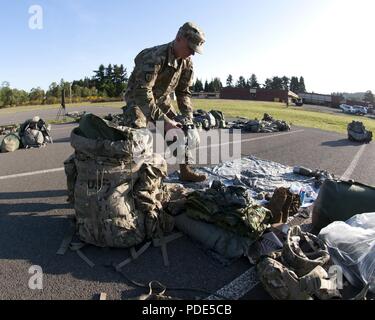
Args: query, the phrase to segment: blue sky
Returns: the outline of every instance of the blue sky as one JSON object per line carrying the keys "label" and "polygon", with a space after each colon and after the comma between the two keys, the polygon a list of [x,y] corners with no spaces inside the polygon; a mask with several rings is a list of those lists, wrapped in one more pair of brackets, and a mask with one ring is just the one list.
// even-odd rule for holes
{"label": "blue sky", "polygon": [[[131,72],[135,55],[144,48],[169,42],[173,39],[180,25],[187,21],[194,21],[205,31],[207,38],[204,54],[194,56],[195,76],[204,80],[219,76],[223,82],[230,73],[236,78],[241,75],[248,77],[254,72],[261,82],[271,76],[304,76],[308,91],[327,93],[339,91],[355,92],[375,89],[373,77],[375,71],[374,56],[374,32],[373,18],[375,11],[375,0],[269,0],[257,1],[247,0],[187,1],[183,3],[174,1],[86,0],[1,0],[0,19],[0,82],[9,81],[11,86],[28,90],[38,86],[46,89],[51,82],[64,78],[66,82],[92,75],[92,71],[100,64],[123,64]],[[29,28],[29,8],[33,5],[40,5],[43,10],[43,30],[33,30]]]}

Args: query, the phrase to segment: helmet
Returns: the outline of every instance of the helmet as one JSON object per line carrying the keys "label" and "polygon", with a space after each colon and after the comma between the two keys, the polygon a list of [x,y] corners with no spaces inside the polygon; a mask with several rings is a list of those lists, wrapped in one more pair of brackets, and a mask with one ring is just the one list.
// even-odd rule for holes
{"label": "helmet", "polygon": [[286,242],[284,244],[282,258],[283,262],[294,270],[299,277],[304,276],[310,272],[318,266],[322,266],[328,262],[330,258],[327,247],[324,242],[314,235],[306,232],[303,232],[299,226],[294,226],[289,229]]}

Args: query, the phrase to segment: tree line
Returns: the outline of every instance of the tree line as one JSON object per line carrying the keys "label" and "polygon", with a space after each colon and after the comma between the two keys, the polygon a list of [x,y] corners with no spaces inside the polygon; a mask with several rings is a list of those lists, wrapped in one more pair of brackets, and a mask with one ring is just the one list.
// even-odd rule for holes
{"label": "tree line", "polygon": [[128,79],[127,70],[123,65],[116,65],[109,64],[107,67],[100,65],[92,77],[85,77],[84,79],[67,82],[63,79],[58,83],[53,81],[46,91],[39,87],[31,89],[30,92],[13,88],[13,90],[8,82],[3,82],[0,87],[0,107],[7,107],[27,105],[56,104],[61,102],[62,91],[65,91],[66,101],[77,102],[89,101],[94,102],[106,100],[116,100],[121,98],[126,88]]}
{"label": "tree line", "polygon": [[331,93],[333,94],[331,95],[337,96],[341,98],[341,100],[348,99],[346,100],[363,101],[370,104],[375,105],[375,96],[371,90],[369,90],[365,92],[352,93],[338,92]]}
{"label": "tree line", "polygon": [[272,78],[267,78],[263,84],[258,83],[257,75],[253,74],[247,80],[244,76],[240,76],[237,81],[234,81],[232,74],[228,76],[226,82],[227,87],[246,88],[252,88],[256,89],[260,88],[272,90],[290,90],[296,93],[305,93],[306,89],[304,77],[299,77],[293,76],[290,78],[286,76],[280,77],[276,76]]}
{"label": "tree line", "polygon": [[[247,80],[244,76],[240,76],[236,81],[231,74],[227,76],[226,85],[227,87],[240,88],[261,88],[273,90],[290,90],[296,93],[305,93],[306,89],[304,77],[299,77],[293,76],[290,78],[285,76],[281,77],[276,76],[272,78],[267,78],[264,84],[260,84],[258,81],[257,76],[253,73]],[[220,91],[223,86],[219,78],[215,78],[209,82],[206,80],[204,86],[202,81],[198,78],[193,85],[193,92],[216,92]]]}

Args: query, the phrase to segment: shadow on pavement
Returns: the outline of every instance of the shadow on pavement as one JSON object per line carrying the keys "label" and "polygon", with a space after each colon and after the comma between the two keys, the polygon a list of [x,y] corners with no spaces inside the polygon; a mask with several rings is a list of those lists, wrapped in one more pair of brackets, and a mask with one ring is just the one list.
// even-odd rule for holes
{"label": "shadow on pavement", "polygon": [[[22,199],[43,198],[47,198],[58,197],[67,196],[67,191],[65,190],[47,190],[45,191],[21,192],[13,193],[15,192],[1,192],[0,195],[0,200],[15,199]],[[3,211],[1,210],[0,210],[1,213]]]}
{"label": "shadow on pavement", "polygon": [[336,140],[323,142],[321,145],[323,146],[336,147],[354,146],[360,146],[363,144],[358,142],[353,142],[347,139],[342,139],[340,140]]}
{"label": "shadow on pavement", "polygon": [[[52,191],[22,192],[10,195],[18,201],[14,203],[4,203],[5,197],[10,194],[2,194],[0,205],[0,244],[0,261],[3,272],[12,274],[14,279],[23,277],[23,271],[12,271],[15,264],[21,266],[23,261],[42,267],[44,274],[59,276],[59,283],[66,283],[63,287],[68,286],[78,280],[89,284],[95,288],[100,284],[107,284],[116,286],[116,290],[121,289],[122,298],[130,298],[149,292],[135,286],[114,270],[112,264],[118,264],[131,256],[128,249],[118,249],[100,248],[93,246],[87,246],[80,250],[96,265],[93,269],[74,252],[68,249],[64,256],[56,255],[64,237],[68,233],[70,221],[68,217],[73,217],[74,212],[71,206],[65,202],[65,193],[61,189]],[[190,288],[201,288],[211,292],[218,290],[223,284],[231,281],[248,268],[248,262],[240,260],[229,268],[223,266],[214,261],[186,237],[184,237],[168,244],[169,267],[164,266],[160,248],[151,247],[140,257],[122,269],[125,274],[135,281],[146,284],[153,280],[159,281],[169,287]],[[193,299],[198,295],[193,292],[180,292],[175,296]],[[85,296],[84,289],[75,284],[72,290],[76,290],[79,296]],[[36,197],[34,203],[22,200]],[[52,198],[49,204],[46,198]]]}
{"label": "shadow on pavement", "polygon": [[70,142],[71,138],[70,140],[70,137],[66,137],[66,138],[55,139],[53,140],[54,144],[63,143]]}

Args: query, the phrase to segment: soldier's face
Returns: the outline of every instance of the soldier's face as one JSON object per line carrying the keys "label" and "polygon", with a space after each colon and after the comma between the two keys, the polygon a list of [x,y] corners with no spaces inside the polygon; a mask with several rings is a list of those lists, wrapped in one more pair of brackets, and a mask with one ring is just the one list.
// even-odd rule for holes
{"label": "soldier's face", "polygon": [[180,58],[185,59],[195,54],[194,50],[190,49],[189,45],[188,44],[188,40],[185,38],[181,37],[177,37],[175,43],[175,51],[176,57]]}

